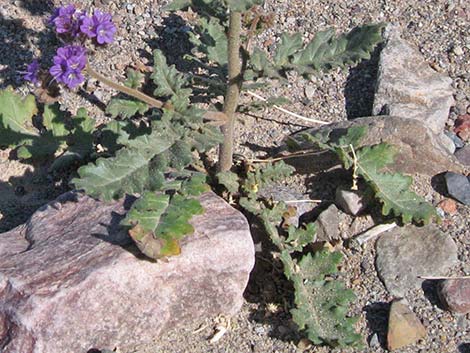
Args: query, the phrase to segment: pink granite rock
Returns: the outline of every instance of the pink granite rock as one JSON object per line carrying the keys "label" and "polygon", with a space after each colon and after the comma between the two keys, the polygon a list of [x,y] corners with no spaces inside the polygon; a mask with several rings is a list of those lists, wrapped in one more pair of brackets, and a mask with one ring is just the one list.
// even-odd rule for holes
{"label": "pink granite rock", "polygon": [[470,279],[464,278],[459,279],[447,279],[442,282],[438,291],[439,297],[444,306],[451,311],[456,313],[463,314],[470,313]]}
{"label": "pink granite rock", "polygon": [[182,241],[182,255],[157,263],[149,261],[140,255],[128,237],[117,225],[125,213],[126,202],[106,204],[76,193],[67,193],[35,213],[27,223],[0,235],[0,349],[2,353],[44,353],[85,352],[93,348],[130,348],[138,344],[149,342],[166,329],[202,319],[212,315],[237,313],[243,302],[242,295],[254,262],[254,249],[248,224],[243,215],[213,193],[206,193],[199,198],[207,213],[191,219],[196,232]]}

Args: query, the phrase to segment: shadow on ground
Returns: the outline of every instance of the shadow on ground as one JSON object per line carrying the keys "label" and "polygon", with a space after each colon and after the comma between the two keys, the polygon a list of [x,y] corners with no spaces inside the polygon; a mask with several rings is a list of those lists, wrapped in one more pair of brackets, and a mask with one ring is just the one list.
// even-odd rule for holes
{"label": "shadow on ground", "polygon": [[346,110],[348,120],[372,115],[374,95],[376,86],[379,60],[382,46],[380,45],[376,47],[369,60],[363,60],[356,66],[350,69],[344,92],[346,103]]}

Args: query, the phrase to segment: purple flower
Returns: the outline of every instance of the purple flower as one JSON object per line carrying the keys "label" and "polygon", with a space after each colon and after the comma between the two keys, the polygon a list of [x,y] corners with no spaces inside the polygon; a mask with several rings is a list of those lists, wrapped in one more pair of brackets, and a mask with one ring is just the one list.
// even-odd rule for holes
{"label": "purple flower", "polygon": [[98,44],[102,44],[109,43],[113,42],[116,29],[115,25],[112,22],[112,16],[99,10],[95,10],[92,17],[85,16],[80,27],[81,32],[90,38],[96,38]]}
{"label": "purple flower", "polygon": [[69,5],[65,7],[60,7],[51,18],[50,21],[54,24],[56,28],[56,32],[60,34],[68,34],[74,37],[78,36],[80,33],[80,27],[85,16],[82,12],[77,10],[73,5]]}
{"label": "purple flower", "polygon": [[40,66],[38,61],[39,60],[35,59],[27,66],[27,70],[23,73],[23,79],[27,81],[31,82],[36,85],[40,84],[39,76],[38,78]]}
{"label": "purple flower", "polygon": [[85,79],[81,71],[85,68],[87,61],[86,50],[83,46],[67,45],[69,46],[62,47],[58,49],[53,59],[54,64],[49,71],[52,76],[59,82],[63,83],[72,89],[83,83]]}

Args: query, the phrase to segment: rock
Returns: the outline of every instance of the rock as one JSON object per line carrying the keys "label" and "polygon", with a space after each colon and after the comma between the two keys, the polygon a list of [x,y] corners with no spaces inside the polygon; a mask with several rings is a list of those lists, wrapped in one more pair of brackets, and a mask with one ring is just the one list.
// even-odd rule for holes
{"label": "rock", "polygon": [[345,212],[351,215],[357,215],[364,210],[367,206],[367,201],[361,191],[350,190],[350,189],[337,188],[335,195],[335,203]]}
{"label": "rock", "polygon": [[455,201],[451,199],[445,199],[440,202],[439,201],[438,207],[445,212],[452,215],[453,213],[454,215],[457,211],[457,205]]}
{"label": "rock", "polygon": [[434,71],[424,60],[417,48],[400,38],[400,30],[395,25],[389,25],[384,33],[385,45],[380,55],[376,88],[373,106],[373,115],[383,114],[419,120],[437,134],[442,133],[449,115],[450,108],[454,103],[452,84],[452,79],[447,75]]}
{"label": "rock", "polygon": [[418,278],[418,276],[444,276],[447,270],[458,263],[457,252],[457,246],[450,236],[443,234],[433,223],[422,227],[418,227],[410,225],[403,227],[396,227],[382,234],[376,244],[376,269],[388,292],[397,297],[404,297],[409,290],[418,289],[421,285],[423,280]]}
{"label": "rock", "polygon": [[391,303],[388,325],[387,338],[387,346],[388,350],[392,351],[406,346],[415,343],[426,336],[426,329],[415,315],[402,300],[398,300]]}
{"label": "rock", "polygon": [[462,203],[466,205],[470,205],[470,182],[468,178],[463,175],[450,172],[445,173],[445,179],[448,192],[450,196]]}
{"label": "rock", "polygon": [[464,142],[454,133],[446,130],[445,132],[444,130],[444,134],[451,139],[454,144],[455,148],[459,149],[465,146]]}
{"label": "rock", "polygon": [[[319,128],[308,130],[309,133],[328,133],[332,136],[341,136],[346,129],[355,126],[365,126],[369,129],[359,146],[371,145],[386,142],[395,146],[398,153],[395,158],[395,162],[386,168],[391,171],[412,174],[416,173],[431,176],[448,171],[453,171],[461,174],[465,169],[447,149],[440,136],[435,134],[419,121],[412,119],[388,116],[361,117],[350,121],[343,121]],[[307,159],[297,158],[296,163],[304,163],[296,167],[307,172],[315,167],[315,156]],[[301,148],[312,148],[311,144],[299,142]],[[302,141],[295,134],[292,139]]]}
{"label": "rock", "polygon": [[84,352],[92,348],[115,347],[126,350],[141,344],[149,343],[158,335],[165,330],[220,314],[232,315],[238,311],[243,302],[243,293],[254,262],[254,251],[248,223],[243,215],[213,193],[205,193],[199,198],[207,213],[193,217],[194,234],[182,240],[182,254],[156,263],[142,257],[127,235],[118,225],[125,212],[123,202],[103,203],[77,193],[68,193],[35,212],[27,223],[0,235],[0,345],[3,353],[45,353]]}
{"label": "rock", "polygon": [[463,114],[465,115],[460,115],[456,120],[455,122],[454,131],[458,136],[460,138],[465,141],[470,141],[470,114]]}
{"label": "rock", "polygon": [[339,228],[339,210],[333,203],[325,210],[319,215],[316,221],[317,237],[317,241],[325,241],[330,242],[333,240],[337,240],[341,239]]}
{"label": "rock", "polygon": [[455,154],[456,158],[464,165],[468,167],[470,167],[470,145],[467,145],[462,148],[458,150]]}
{"label": "rock", "polygon": [[377,333],[374,333],[370,339],[369,344],[370,347],[373,348],[379,348],[380,346],[379,338]]}
{"label": "rock", "polygon": [[470,279],[466,278],[462,278],[460,279],[447,279],[442,282],[439,287],[438,294],[441,301],[446,308],[451,311],[460,314],[465,314],[470,313]]}

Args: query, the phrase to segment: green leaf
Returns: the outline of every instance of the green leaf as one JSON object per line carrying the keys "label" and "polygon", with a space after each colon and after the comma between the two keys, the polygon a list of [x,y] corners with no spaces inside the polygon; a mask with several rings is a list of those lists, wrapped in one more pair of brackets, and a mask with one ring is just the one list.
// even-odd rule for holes
{"label": "green leaf", "polygon": [[153,92],[157,96],[170,96],[177,95],[183,86],[187,84],[186,78],[176,69],[175,65],[168,66],[166,59],[161,50],[154,50],[154,72],[151,77],[158,88]]}
{"label": "green leaf", "polygon": [[173,1],[164,7],[163,8],[162,10],[165,11],[169,11],[173,12],[175,11],[182,10],[190,6],[192,2],[191,0],[173,0]]}
{"label": "green leaf", "polygon": [[264,0],[225,0],[227,4],[230,9],[231,10],[235,12],[244,12],[248,10],[252,7],[256,5],[262,5],[264,2]]}
{"label": "green leaf", "polygon": [[274,57],[274,62],[276,66],[281,67],[289,62],[289,58],[293,55],[299,50],[303,47],[303,42],[301,33],[295,33],[291,35],[289,34],[285,33],[282,34],[280,43],[277,48],[276,53]]}
{"label": "green leaf", "polygon": [[124,85],[133,89],[137,89],[141,88],[145,78],[145,75],[140,72],[140,71],[132,69],[133,68],[128,68],[127,71],[127,78],[125,82],[124,81]]}
{"label": "green leaf", "polygon": [[382,41],[381,31],[384,26],[383,24],[374,24],[355,28],[347,34],[343,34],[334,39],[334,30],[330,29],[317,33],[311,42],[307,44],[306,48],[294,54],[290,62],[293,68],[302,73],[308,74],[314,72],[311,70],[327,70],[338,67],[343,67],[347,65],[355,64],[364,59],[369,59],[372,51],[376,45]]}
{"label": "green leaf", "polygon": [[291,225],[288,229],[288,236],[285,241],[287,249],[291,252],[296,251],[302,251],[304,247],[311,243],[315,242],[316,236],[316,227],[314,223],[308,223],[305,228],[298,228]]}
{"label": "green leaf", "polygon": [[139,113],[140,114],[144,114],[149,108],[147,104],[143,102],[132,100],[113,98],[109,103],[106,109],[106,113],[111,115],[114,119],[119,116],[123,118],[130,118],[134,116]]}
{"label": "green leaf", "polygon": [[66,139],[70,132],[66,125],[65,113],[59,110],[59,105],[56,103],[51,105],[45,105],[44,110],[42,124],[47,130],[42,133],[38,137],[34,136],[17,149],[17,156],[21,159],[29,159],[38,160],[53,155],[57,152],[62,152],[67,148]]}
{"label": "green leaf", "polygon": [[72,125],[73,127],[67,138],[67,144],[68,146],[66,151],[54,161],[50,168],[52,170],[66,169],[72,164],[78,161],[82,161],[94,151],[94,143],[93,132],[95,128],[95,121],[88,116],[87,112],[84,108],[80,108],[77,112],[77,115],[72,118]]}
{"label": "green leaf", "polygon": [[326,281],[326,277],[337,272],[337,268],[342,258],[341,254],[337,252],[332,253],[322,250],[313,254],[304,255],[298,263],[292,259],[287,251],[283,251],[280,258],[284,265],[286,276],[294,283],[296,309],[291,310],[293,320],[301,330],[305,330],[309,339],[315,344],[327,344],[333,347],[346,347],[350,346],[357,347],[361,345],[361,336],[355,332],[354,324],[358,319],[347,317],[348,305],[355,299],[355,295],[350,289],[346,289],[340,281]]}
{"label": "green leaf", "polygon": [[228,42],[226,34],[226,28],[222,25],[220,23],[219,19],[210,16],[209,19],[204,18],[200,18],[197,26],[196,27],[196,32],[198,36],[194,34],[190,35],[190,40],[200,51],[206,55],[208,60],[221,66],[228,64]]}
{"label": "green leaf", "polygon": [[34,96],[30,95],[23,97],[14,92],[13,87],[9,87],[0,91],[0,145],[11,147],[15,147],[25,142],[31,141],[32,138],[39,136],[39,134],[32,124],[32,117],[38,113]]}
{"label": "green leaf", "polygon": [[224,171],[226,172],[220,172],[216,175],[218,183],[224,186],[227,190],[229,192],[233,194],[238,192],[240,185],[238,179],[238,175],[235,173],[228,171]]}
{"label": "green leaf", "polygon": [[372,171],[366,171],[359,167],[359,173],[368,181],[375,193],[375,195],[382,203],[382,214],[387,215],[392,214],[397,217],[401,217],[403,223],[409,223],[413,221],[420,223],[429,223],[432,218],[437,218],[437,213],[433,206],[423,198],[413,192],[408,190],[413,182],[411,177],[398,174],[376,173]]}
{"label": "green leaf", "polygon": [[78,173],[80,177],[72,180],[76,188],[83,189],[90,195],[96,197],[101,197],[105,200],[109,200],[120,197],[127,193],[131,194],[143,192],[147,188],[153,189],[157,185],[162,183],[163,173],[153,169],[151,161],[155,156],[169,150],[175,142],[176,136],[168,134],[166,136],[158,131],[154,131],[149,135],[144,135],[128,141],[128,146],[118,150],[115,157],[111,158],[99,158],[96,162],[79,168]]}
{"label": "green leaf", "polygon": [[266,54],[266,53],[257,47],[255,47],[249,61],[251,67],[258,75],[271,78],[282,79],[282,77],[279,73],[277,68],[271,63]]}
{"label": "green leaf", "polygon": [[166,256],[177,255],[180,253],[179,240],[185,236],[193,233],[195,228],[188,222],[194,215],[203,213],[204,211],[199,201],[191,197],[199,195],[203,192],[208,190],[208,186],[205,182],[205,176],[198,173],[183,183],[180,191],[171,196],[167,194],[156,194],[152,192],[145,193],[142,198],[135,202],[130,210],[121,224],[132,227],[128,232],[134,240],[141,251],[149,257],[156,259]]}
{"label": "green leaf", "polygon": [[51,132],[53,136],[58,137],[63,137],[68,135],[69,131],[66,127],[65,117],[63,112],[60,111],[58,102],[53,104],[48,104],[44,106],[43,124],[46,129]]}

